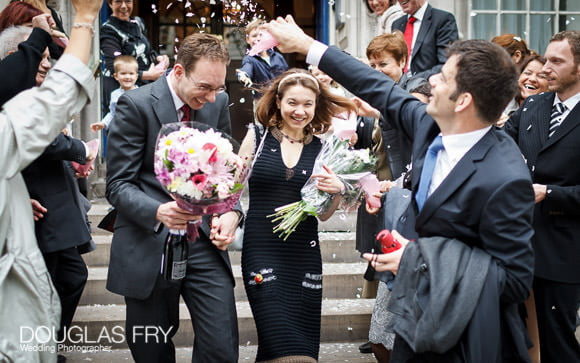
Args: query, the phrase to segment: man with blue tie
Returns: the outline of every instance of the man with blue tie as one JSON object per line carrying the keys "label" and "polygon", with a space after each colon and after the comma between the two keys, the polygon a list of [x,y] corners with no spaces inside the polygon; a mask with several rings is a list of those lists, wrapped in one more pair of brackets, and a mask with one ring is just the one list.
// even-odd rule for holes
{"label": "man with blue tie", "polygon": [[[393,293],[397,294],[398,285],[407,287],[414,282],[419,283],[409,289],[402,314],[396,314],[392,321],[408,323],[410,314],[418,317],[417,324],[424,324],[421,313],[434,313],[434,302],[441,303],[442,296],[434,286],[440,286],[450,292],[447,305],[438,305],[440,315],[432,315],[441,325],[431,324],[437,344],[420,330],[413,336],[403,334],[416,327],[395,325],[396,339],[390,362],[477,362],[528,361],[524,326],[516,307],[527,298],[533,278],[532,217],[534,196],[531,180],[518,147],[508,135],[494,128],[494,124],[518,88],[515,67],[503,49],[484,40],[459,41],[450,47],[449,56],[440,73],[431,77],[432,96],[427,106],[395,85],[391,79],[378,72],[369,71],[368,67],[338,49],[315,41],[296,26],[292,17],[269,22],[265,27],[279,42],[281,52],[296,52],[306,55],[306,61],[317,66],[331,77],[385,115],[385,120],[411,140],[413,157],[412,190],[415,201],[408,212],[409,217],[416,218],[415,226],[419,239],[409,245],[404,237],[394,233],[403,247],[389,254],[365,256],[377,270],[389,270],[395,273],[403,266],[409,272],[398,274]],[[424,258],[436,257],[433,264],[422,262],[416,265],[407,258],[410,252],[417,252],[419,245]],[[431,246],[451,247],[457,254],[448,255]],[[469,269],[473,261],[486,269]],[[449,331],[449,336],[437,337],[442,330]],[[446,275],[439,275],[438,270],[452,275]],[[470,301],[468,310],[463,301]],[[370,111],[362,102],[361,108]]]}
{"label": "man with blue tie", "polygon": [[575,337],[576,313],[580,299],[580,179],[580,87],[580,31],[564,31],[553,36],[545,53],[547,61],[542,70],[548,80],[549,92],[527,98],[519,110],[515,112],[505,125],[505,129],[519,145],[532,177],[536,200],[533,223],[535,234],[532,240],[536,258],[533,285],[539,331],[541,362],[580,362],[580,347]]}

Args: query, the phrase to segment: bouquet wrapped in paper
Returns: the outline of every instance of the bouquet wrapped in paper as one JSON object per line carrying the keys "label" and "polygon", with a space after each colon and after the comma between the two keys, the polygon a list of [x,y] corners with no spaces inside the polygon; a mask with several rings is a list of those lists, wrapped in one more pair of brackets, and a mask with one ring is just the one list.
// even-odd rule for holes
{"label": "bouquet wrapped in paper", "polygon": [[[157,179],[176,201],[179,207],[193,214],[200,215],[212,214],[216,213],[220,214],[231,210],[240,199],[247,172],[242,172],[245,168],[240,158],[234,151],[232,143],[236,143],[229,136],[215,130],[204,124],[196,122],[181,122],[177,123],[165,124],[160,131],[157,141],[154,159],[154,169]],[[198,237],[197,224],[189,222],[187,233],[190,241],[194,241]]]}
{"label": "bouquet wrapped in paper", "polygon": [[[357,207],[363,190],[360,183],[362,178],[373,173],[376,167],[374,156],[366,149],[354,150],[350,148],[348,140],[343,140],[335,135],[330,135],[326,139],[319,154],[316,159],[313,170],[313,174],[322,173],[324,164],[330,169],[344,182],[345,190],[338,208],[344,210],[352,210]],[[310,215],[318,217],[328,211],[332,204],[333,195],[319,190],[315,179],[309,179],[301,189],[302,200],[276,208],[274,214],[269,216],[276,225],[273,229],[274,233],[278,233],[285,241],[296,229],[298,225]]]}

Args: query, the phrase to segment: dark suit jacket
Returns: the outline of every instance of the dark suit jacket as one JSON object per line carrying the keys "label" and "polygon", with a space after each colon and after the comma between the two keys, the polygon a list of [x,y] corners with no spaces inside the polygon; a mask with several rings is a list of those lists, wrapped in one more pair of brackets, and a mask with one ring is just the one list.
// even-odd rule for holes
{"label": "dark suit jacket", "polygon": [[552,137],[548,139],[548,132],[550,115],[555,95],[549,92],[527,98],[521,108],[510,117],[504,128],[517,142],[526,161],[533,182],[546,185],[548,191],[545,199],[534,206],[534,222],[535,234],[532,240],[536,258],[535,275],[545,279],[567,283],[580,283],[580,236],[580,158],[580,103],[571,111]]}
{"label": "dark suit jacket", "polygon": [[[412,51],[410,68],[413,74],[418,72],[429,71],[427,76],[438,73],[445,62],[447,58],[446,53],[446,47],[458,39],[458,29],[454,15],[448,12],[434,8],[429,4],[426,10]],[[394,21],[392,27],[392,31],[399,30],[404,33],[408,19],[408,14]]]}
{"label": "dark suit jacket", "polygon": [[39,246],[43,253],[47,253],[59,251],[88,243],[91,239],[83,206],[79,205],[78,187],[70,166],[65,164],[66,160],[75,161],[82,164],[86,163],[86,152],[84,144],[79,140],[60,134],[45,150],[42,155],[29,165],[22,173],[31,198],[38,200],[47,210],[44,217],[35,223],[35,231]]}
{"label": "dark suit jacket", "polygon": [[[110,126],[107,153],[108,162],[106,195],[108,200],[118,211],[112,243],[110,264],[108,274],[107,289],[115,293],[134,298],[143,299],[149,296],[153,289],[156,279],[160,272],[162,251],[167,232],[164,226],[159,234],[155,229],[159,225],[155,215],[159,206],[172,199],[155,177],[154,168],[154,153],[158,132],[163,124],[177,122],[177,115],[166,77],[162,77],[155,82],[123,94],[118,101],[115,117]],[[231,126],[227,93],[217,95],[216,103],[207,103],[202,109],[195,112],[192,119],[206,124],[227,134],[231,134]],[[200,231],[207,239],[208,225],[208,218],[205,218]],[[227,267],[231,269],[227,252],[219,251]]]}
{"label": "dark suit jacket", "polygon": [[[505,133],[491,128],[464,156],[440,185],[427,200],[421,212],[416,215],[416,229],[420,238],[438,236],[457,239],[469,246],[477,247],[489,254],[505,276],[505,284],[500,298],[504,304],[514,304],[524,301],[531,287],[533,267],[533,254],[531,246],[533,231],[531,226],[534,196],[530,178],[516,144]],[[412,147],[413,163],[412,184],[413,198],[417,190],[426,151],[429,145],[440,131],[436,123],[426,112],[426,105],[396,86],[390,78],[378,72],[372,72],[363,64],[334,47],[330,47],[322,57],[319,67],[332,78],[385,114],[385,119],[413,141]],[[411,213],[417,214],[416,204],[413,200]]]}

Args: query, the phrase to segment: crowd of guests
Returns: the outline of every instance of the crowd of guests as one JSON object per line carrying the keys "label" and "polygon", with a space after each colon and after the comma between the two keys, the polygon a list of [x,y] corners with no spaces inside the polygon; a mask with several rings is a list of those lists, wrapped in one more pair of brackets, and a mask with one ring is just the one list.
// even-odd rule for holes
{"label": "crowd of guests", "polygon": [[[239,345],[233,274],[227,250],[240,224],[246,224],[242,254],[242,276],[258,334],[257,362],[316,362],[319,356],[323,275],[316,217],[310,215],[285,242],[272,231],[271,215],[276,207],[299,200],[301,187],[313,177],[319,190],[332,195],[330,210],[317,218],[324,221],[335,212],[347,188],[330,168],[313,175],[314,162],[339,113],[357,113],[357,136],[350,143],[356,148],[370,148],[375,155],[383,205],[378,208],[362,203],[357,222],[357,247],[369,264],[365,279],[379,282],[368,342],[378,362],[580,362],[580,348],[574,335],[580,292],[577,227],[580,208],[578,140],[580,136],[580,31],[564,31],[552,36],[544,55],[529,49],[523,39],[508,33],[491,40],[459,40],[454,16],[421,0],[396,1],[364,0],[377,19],[377,31],[362,61],[308,37],[289,16],[269,23],[254,20],[245,30],[250,47],[265,30],[278,40],[280,52],[304,54],[310,70],[290,68],[277,49],[246,57],[237,73],[240,82],[255,91],[255,127],[251,127],[239,150],[256,156],[248,184],[250,204],[246,214],[238,203],[230,212],[211,216],[195,215],[179,207],[155,178],[152,161],[157,135],[163,123],[196,120],[230,135],[232,128],[224,79],[231,60],[224,42],[216,35],[194,34],[182,39],[174,64],[151,48],[142,20],[132,15],[133,0],[108,0],[113,15],[100,27],[101,55],[105,61],[104,84],[106,116],[90,128],[108,132],[106,197],[117,212],[106,288],[126,299],[126,341],[136,362],[175,361],[174,337],[179,324],[179,301],[184,298],[194,329],[192,362],[237,362]],[[0,13],[0,66],[12,75],[1,87],[0,152],[5,165],[0,174],[0,322],[0,350],[0,357],[9,361],[55,361],[58,353],[48,350],[21,350],[18,343],[19,326],[55,326],[60,341],[71,323],[87,279],[87,268],[81,255],[95,248],[86,214],[90,206],[76,180],[87,176],[95,153],[86,142],[70,137],[63,128],[96,90],[93,73],[87,66],[100,0],[71,0],[77,14],[67,35],[57,12],[42,1],[12,2]],[[191,245],[183,280],[167,280],[158,272],[168,229],[185,229],[189,222],[200,221],[200,237]],[[402,247],[393,253],[377,254],[370,246],[381,228],[389,228]],[[151,339],[133,327],[154,326],[165,332],[164,339]]]}

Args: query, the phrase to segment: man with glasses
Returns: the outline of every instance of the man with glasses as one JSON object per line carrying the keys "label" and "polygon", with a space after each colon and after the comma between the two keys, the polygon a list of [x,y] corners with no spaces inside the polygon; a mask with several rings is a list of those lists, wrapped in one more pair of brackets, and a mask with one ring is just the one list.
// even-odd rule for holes
{"label": "man with glasses", "polygon": [[179,298],[183,297],[191,316],[195,335],[192,362],[238,362],[238,330],[233,287],[234,279],[226,247],[231,242],[242,212],[233,211],[214,218],[213,227],[221,233],[210,237],[208,217],[204,217],[200,229],[200,236],[190,247],[186,276],[182,281],[166,281],[160,273],[163,246],[169,229],[185,229],[188,222],[202,218],[179,208],[155,178],[153,163],[156,139],[162,124],[192,120],[204,123],[227,134],[232,132],[225,84],[226,68],[230,60],[228,52],[223,42],[215,36],[207,34],[196,34],[186,37],[181,43],[175,65],[169,74],[148,85],[127,92],[119,98],[115,117],[109,132],[107,177],[107,199],[118,211],[112,244],[107,289],[126,298],[126,339],[136,362],[175,362],[175,347],[171,340],[179,327]]}

